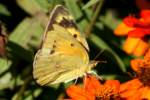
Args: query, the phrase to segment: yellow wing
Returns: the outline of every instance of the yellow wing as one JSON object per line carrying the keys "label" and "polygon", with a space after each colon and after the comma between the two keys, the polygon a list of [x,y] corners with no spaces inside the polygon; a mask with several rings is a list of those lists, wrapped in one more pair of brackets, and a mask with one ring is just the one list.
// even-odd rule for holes
{"label": "yellow wing", "polygon": [[53,30],[49,31],[46,36],[41,49],[38,52],[35,57],[33,66],[33,75],[35,79],[36,79],[38,84],[43,85],[47,85],[54,84],[62,82],[66,82],[81,76],[88,71],[89,58],[87,53],[84,47],[67,31],[66,30],[65,28],[55,24],[53,24]]}
{"label": "yellow wing", "polygon": [[89,51],[89,48],[85,38],[83,35],[83,33],[82,35],[77,27],[73,17],[72,16],[66,8],[65,8],[61,5],[57,5],[53,10],[51,13],[49,22],[46,29],[44,38],[42,39],[44,40],[47,34],[46,33],[51,30],[53,29],[53,24],[56,24],[61,26],[65,28],[66,30],[67,31],[75,38]]}
{"label": "yellow wing", "polygon": [[89,57],[87,53],[88,49],[89,51],[88,45],[85,39],[80,33],[77,28],[75,23],[74,22],[72,17],[69,13],[63,6],[59,5],[55,7],[50,16],[50,19],[46,29],[43,37],[42,46],[40,50],[38,50],[34,59],[33,68],[33,76],[36,81],[39,85],[49,85],[58,83],[63,82],[67,82],[81,76],[85,73],[91,70],[92,67],[96,65],[93,63],[89,62]]}

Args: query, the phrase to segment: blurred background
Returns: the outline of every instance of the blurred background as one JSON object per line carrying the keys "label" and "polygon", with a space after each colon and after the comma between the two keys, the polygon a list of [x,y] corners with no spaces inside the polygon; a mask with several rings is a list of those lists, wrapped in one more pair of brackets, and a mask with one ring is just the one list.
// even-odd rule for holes
{"label": "blurred background", "polygon": [[[106,79],[117,79],[123,82],[131,78],[126,73],[131,71],[129,61],[135,56],[130,56],[121,50],[125,37],[118,37],[113,34],[113,31],[122,20],[125,16],[139,12],[139,9],[136,4],[134,0],[0,0],[0,57],[0,100],[47,100],[58,100],[65,97],[65,88],[75,82],[70,82],[67,84],[61,84],[49,87],[42,87],[35,83],[32,74],[33,61],[35,53],[40,47],[44,30],[48,21],[49,15],[51,10],[58,4],[64,5],[70,12],[73,16],[80,30],[87,38],[90,49],[89,55],[91,60],[106,61],[106,63],[99,63],[97,67],[94,69],[102,78]],[[98,56],[95,60],[94,58],[98,55]]]}

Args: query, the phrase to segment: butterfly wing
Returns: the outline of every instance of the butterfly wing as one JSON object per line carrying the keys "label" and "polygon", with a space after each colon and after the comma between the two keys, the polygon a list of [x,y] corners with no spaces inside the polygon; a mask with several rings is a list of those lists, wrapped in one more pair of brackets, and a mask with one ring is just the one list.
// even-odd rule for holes
{"label": "butterfly wing", "polygon": [[79,42],[63,27],[59,25],[55,24],[53,24],[52,30],[47,32],[47,35],[45,35],[45,38],[43,42],[42,47],[38,52],[35,57],[33,66],[33,75],[39,85],[45,85],[54,84],[62,82],[66,82],[70,80],[74,79],[84,74],[87,67],[89,63],[89,58],[86,49],[82,46],[80,42]]}
{"label": "butterfly wing", "polygon": [[[51,55],[50,57],[46,56],[37,56],[36,58],[36,62],[34,62],[34,69],[33,73],[34,77],[39,85],[47,85],[56,84],[62,82],[67,82],[81,76],[85,73],[83,68],[83,70],[82,71],[80,67],[84,66],[83,65],[81,61],[82,60],[78,58],[80,57],[75,57],[64,55],[57,54],[55,55]],[[40,52],[39,53],[40,55]],[[74,65],[75,64],[77,65]]]}
{"label": "butterfly wing", "polygon": [[[67,31],[81,43],[89,52],[89,48],[85,38],[83,35],[83,33],[82,35],[77,27],[72,15],[70,14],[68,10],[61,5],[57,5],[53,10],[51,13],[50,18],[50,20],[47,26],[45,33],[48,33],[46,32],[52,30],[53,26],[51,25],[55,24],[59,25],[65,28],[66,30]],[[44,35],[44,37],[43,40],[45,37]]]}

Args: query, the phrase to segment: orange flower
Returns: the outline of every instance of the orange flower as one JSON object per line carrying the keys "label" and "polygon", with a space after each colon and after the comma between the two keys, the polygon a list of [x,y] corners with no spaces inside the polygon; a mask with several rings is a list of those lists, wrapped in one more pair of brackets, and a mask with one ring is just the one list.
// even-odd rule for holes
{"label": "orange flower", "polygon": [[128,35],[127,39],[124,44],[123,47],[123,49],[126,53],[136,55],[134,56],[139,56],[144,55],[147,50],[149,47],[148,41],[146,36],[149,35],[150,35],[150,10],[142,10],[140,14],[141,18],[139,18],[139,19],[132,16],[130,16],[126,17],[120,25],[114,30],[114,34],[120,36]]}
{"label": "orange flower", "polygon": [[150,100],[150,48],[144,57],[143,61],[142,59],[137,59],[131,60],[131,65],[132,69],[136,72],[137,76],[136,78],[132,80],[125,83],[121,84],[120,91],[121,97],[123,97],[128,100]]}
{"label": "orange flower", "polygon": [[130,16],[129,16],[124,19],[124,23],[129,27],[133,27],[134,29],[128,32],[128,36],[132,37],[141,38],[142,38],[147,35],[150,35],[150,23],[148,23],[148,21],[150,18],[150,12],[149,14],[150,10],[146,11],[142,11],[141,14],[142,15],[143,15],[141,19],[138,19],[134,17]]}
{"label": "orange flower", "polygon": [[108,100],[112,99],[119,100],[119,96],[118,91],[119,93],[119,88],[120,84],[119,81],[115,80],[109,80],[107,81],[103,84],[99,82],[96,78],[96,77],[88,75],[88,77],[87,75],[84,79],[84,87],[81,87],[76,85],[72,85],[68,88],[67,89],[66,91],[69,97],[70,97],[72,98],[68,100],[100,100],[98,99],[103,100]]}
{"label": "orange flower", "polygon": [[148,49],[149,48],[149,44],[147,42],[148,40],[144,38],[143,39],[139,38],[127,37],[126,41],[124,42],[123,49],[127,54],[132,54],[136,56],[140,56],[145,54],[145,53]]}
{"label": "orange flower", "polygon": [[125,34],[125,35],[129,34],[127,35],[131,37],[142,38],[146,36],[146,35],[150,35],[150,10],[142,10],[140,14],[141,18],[136,18],[132,16],[127,16],[129,17],[124,18],[123,22],[114,30],[114,33],[117,35],[121,35]]}
{"label": "orange flower", "polygon": [[118,36],[123,36],[127,35],[129,31],[134,30],[134,28],[132,27],[130,27],[123,22],[121,22],[114,31],[114,34]]}
{"label": "orange flower", "polygon": [[150,10],[142,10],[140,14],[140,15],[143,19],[145,23],[150,24]]}

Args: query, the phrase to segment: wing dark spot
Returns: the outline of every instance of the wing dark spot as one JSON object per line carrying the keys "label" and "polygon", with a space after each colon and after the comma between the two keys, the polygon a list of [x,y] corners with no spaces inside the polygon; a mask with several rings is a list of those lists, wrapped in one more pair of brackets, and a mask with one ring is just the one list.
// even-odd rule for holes
{"label": "wing dark spot", "polygon": [[74,44],[73,43],[70,44],[73,48]]}
{"label": "wing dark spot", "polygon": [[54,40],[54,43],[56,43],[56,40]]}
{"label": "wing dark spot", "polygon": [[53,48],[56,48],[56,45],[53,45]]}
{"label": "wing dark spot", "polygon": [[56,53],[55,52],[55,50],[51,50],[50,54]]}
{"label": "wing dark spot", "polygon": [[74,34],[73,37],[76,38],[77,38],[77,34]]}
{"label": "wing dark spot", "polygon": [[66,28],[73,27],[77,29],[77,27],[75,23],[72,19],[67,19],[63,17],[63,20],[58,24]]}

